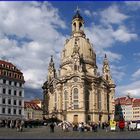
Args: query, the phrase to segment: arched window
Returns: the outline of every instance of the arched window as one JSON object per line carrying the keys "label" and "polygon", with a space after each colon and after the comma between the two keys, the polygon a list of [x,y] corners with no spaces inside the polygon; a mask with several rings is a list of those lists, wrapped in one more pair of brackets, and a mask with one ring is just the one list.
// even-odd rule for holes
{"label": "arched window", "polygon": [[101,94],[102,93],[98,92],[98,108],[100,112],[102,107],[101,104]]}
{"label": "arched window", "polygon": [[55,92],[54,97],[54,106],[56,110],[57,108],[57,94]]}
{"label": "arched window", "polygon": [[73,107],[74,109],[78,109],[79,108],[78,101],[78,88],[74,88],[73,91]]}
{"label": "arched window", "polygon": [[74,21],[73,25],[73,29],[75,32],[76,28],[76,23]]}
{"label": "arched window", "polygon": [[68,98],[68,94],[66,90],[64,92],[64,110],[67,110]]}
{"label": "arched window", "polygon": [[83,30],[83,27],[81,21],[79,24],[79,30]]}

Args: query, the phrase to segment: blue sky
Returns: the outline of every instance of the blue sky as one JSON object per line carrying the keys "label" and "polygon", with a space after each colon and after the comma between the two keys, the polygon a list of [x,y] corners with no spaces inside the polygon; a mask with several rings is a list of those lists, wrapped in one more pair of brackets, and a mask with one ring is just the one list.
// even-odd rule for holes
{"label": "blue sky", "polygon": [[83,1],[84,2],[76,1],[51,1],[47,2],[0,2],[0,59],[4,59],[9,61],[16,65],[24,73],[25,81],[26,81],[25,88],[25,97],[27,98],[42,97],[42,92],[41,87],[47,76],[47,67],[50,59],[50,55],[54,55],[55,64],[58,69],[60,62],[60,56],[65,40],[70,37],[71,31],[71,21],[75,10],[77,6],[80,8],[80,12],[85,21],[85,25],[84,28],[87,38],[89,38],[97,55],[97,60],[98,70],[101,71],[103,58],[105,53],[107,54],[109,60],[113,79],[116,84],[116,97],[121,96],[126,96],[129,92],[131,96],[136,97],[140,97],[140,30],[139,26],[140,18],[140,1],[123,2],[107,1],[98,2],[93,1],[89,2]]}

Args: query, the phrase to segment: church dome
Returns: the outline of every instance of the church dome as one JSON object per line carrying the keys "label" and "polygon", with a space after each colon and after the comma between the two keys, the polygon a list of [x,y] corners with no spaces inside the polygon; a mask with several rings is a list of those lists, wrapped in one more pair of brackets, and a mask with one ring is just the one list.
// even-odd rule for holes
{"label": "church dome", "polygon": [[61,55],[62,61],[61,59],[62,64],[66,62],[67,60],[71,59],[71,55],[72,56],[75,44],[76,41],[78,43],[76,43],[78,47],[79,54],[83,59],[86,62],[84,63],[89,63],[93,65],[96,64],[96,55],[94,51],[93,50],[91,43],[88,41],[90,40],[83,37],[73,37],[69,40],[66,40],[66,43]]}
{"label": "church dome", "polygon": [[61,59],[61,66],[65,65],[66,64],[72,63],[72,58],[71,60],[73,53],[75,52],[75,48],[77,53],[78,50],[79,56],[85,64],[89,64],[93,66],[96,66],[96,55],[94,51],[93,50],[92,44],[89,41],[89,39],[87,39],[85,34],[84,31],[84,20],[79,13],[79,10],[77,9],[76,13],[73,18],[72,23],[72,34],[70,38],[71,39],[67,39],[62,52]]}

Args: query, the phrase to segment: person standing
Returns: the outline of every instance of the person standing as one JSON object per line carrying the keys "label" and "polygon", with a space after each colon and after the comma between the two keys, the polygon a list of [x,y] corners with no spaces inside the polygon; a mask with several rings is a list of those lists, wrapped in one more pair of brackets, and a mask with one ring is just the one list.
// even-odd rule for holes
{"label": "person standing", "polygon": [[50,124],[50,132],[54,133],[54,129],[55,125],[53,122]]}
{"label": "person standing", "polygon": [[125,123],[122,119],[120,122],[119,120],[119,125],[120,131],[123,131],[125,126]]}

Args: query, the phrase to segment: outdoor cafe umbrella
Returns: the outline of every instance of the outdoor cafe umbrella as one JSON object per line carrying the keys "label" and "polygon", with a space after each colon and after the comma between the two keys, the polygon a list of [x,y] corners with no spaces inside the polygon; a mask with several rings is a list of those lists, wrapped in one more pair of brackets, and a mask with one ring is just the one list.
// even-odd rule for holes
{"label": "outdoor cafe umbrella", "polygon": [[73,125],[71,123],[67,121],[64,121],[60,123],[57,125],[63,127],[63,126],[70,127]]}

